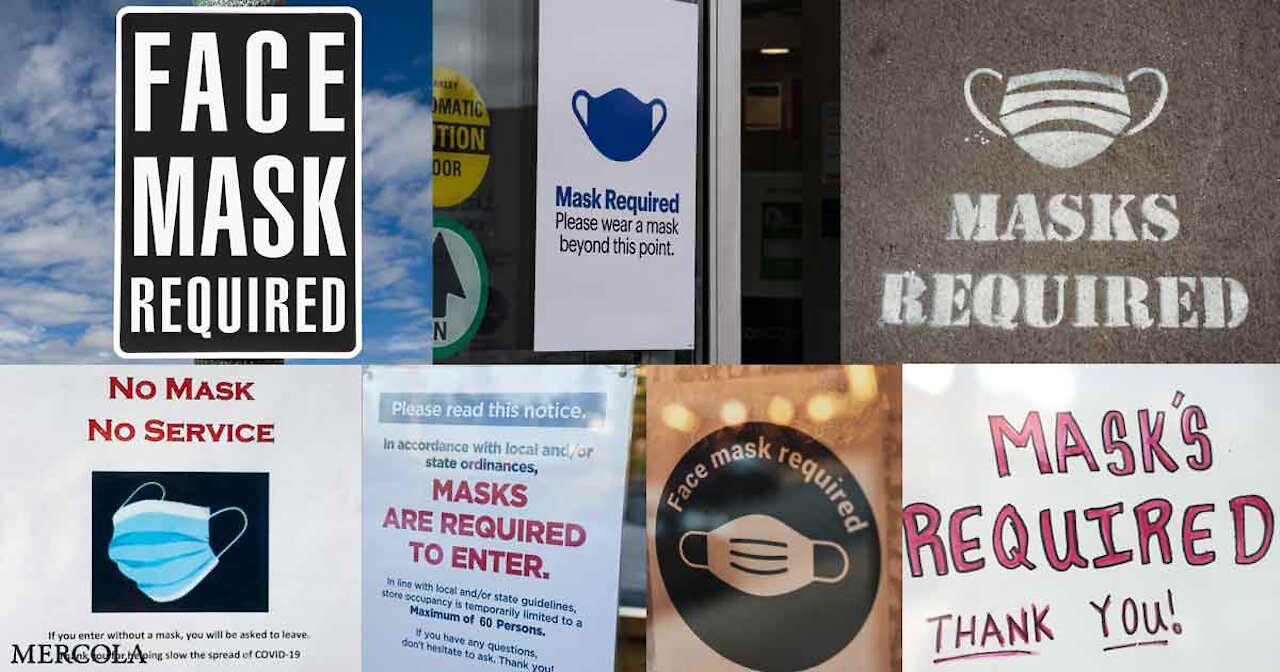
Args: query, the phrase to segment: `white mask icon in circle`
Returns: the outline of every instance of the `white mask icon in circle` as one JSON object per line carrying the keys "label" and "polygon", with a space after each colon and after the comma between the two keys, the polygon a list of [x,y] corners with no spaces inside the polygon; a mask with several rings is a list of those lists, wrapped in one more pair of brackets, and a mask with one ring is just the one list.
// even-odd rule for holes
{"label": "white mask icon in circle", "polygon": [[[833,542],[809,539],[781,521],[767,515],[753,514],[735,519],[709,532],[691,531],[681,536],[678,545],[679,557],[689,567],[708,570],[723,582],[740,591],[762,597],[770,597],[794,592],[814,582],[838,583],[848,575],[850,561],[846,550]],[[821,546],[832,549],[839,555],[841,570],[834,576],[819,576],[816,571],[817,551]],[[695,563],[686,552],[686,542],[697,535],[706,537],[706,563]]]}
{"label": "white mask icon in circle", "polygon": [[[973,81],[980,76],[990,76],[1003,81],[1003,74],[988,68],[979,68],[969,73],[964,82],[964,96],[970,111],[983,127],[1000,137],[1011,137],[1017,145],[1039,162],[1057,168],[1073,168],[1101,154],[1119,137],[1134,135],[1155,121],[1161,112],[1168,96],[1168,81],[1163,73],[1153,68],[1140,68],[1126,77],[1071,69],[1061,69],[1037,72],[1008,78],[999,112],[999,126],[978,108],[972,93]],[[1145,75],[1153,76],[1158,80],[1160,92],[1152,108],[1139,123],[1129,126],[1132,119],[1126,85]]]}

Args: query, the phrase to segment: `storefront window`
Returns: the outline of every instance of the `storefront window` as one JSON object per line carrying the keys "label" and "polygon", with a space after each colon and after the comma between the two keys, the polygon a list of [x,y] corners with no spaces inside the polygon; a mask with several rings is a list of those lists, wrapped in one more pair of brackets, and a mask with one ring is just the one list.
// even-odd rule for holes
{"label": "storefront window", "polygon": [[[535,177],[537,152],[537,60],[538,2],[530,0],[434,0],[434,57],[437,131],[434,198],[436,227],[458,231],[483,259],[488,282],[482,316],[465,342],[436,352],[437,362],[449,363],[685,363],[697,361],[697,351],[534,352]],[[434,259],[436,312],[443,310],[442,294],[457,286],[459,270],[437,243]],[[442,137],[440,128],[456,122],[476,140],[469,145],[454,135]],[[697,341],[702,342],[704,329],[700,326]],[[466,114],[483,108],[483,114]]]}
{"label": "storefront window", "polygon": [[839,357],[839,232],[840,226],[839,3],[802,2],[798,0],[742,0],[742,39],[741,220],[742,354],[744,363],[836,362]]}

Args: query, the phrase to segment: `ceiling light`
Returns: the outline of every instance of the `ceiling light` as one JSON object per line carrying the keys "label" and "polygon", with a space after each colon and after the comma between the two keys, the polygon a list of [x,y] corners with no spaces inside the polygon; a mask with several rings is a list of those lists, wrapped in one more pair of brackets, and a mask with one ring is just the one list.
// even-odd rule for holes
{"label": "ceiling light", "polygon": [[784,47],[767,47],[759,49],[762,55],[776,56],[774,55],[786,55],[791,52],[790,48]]}

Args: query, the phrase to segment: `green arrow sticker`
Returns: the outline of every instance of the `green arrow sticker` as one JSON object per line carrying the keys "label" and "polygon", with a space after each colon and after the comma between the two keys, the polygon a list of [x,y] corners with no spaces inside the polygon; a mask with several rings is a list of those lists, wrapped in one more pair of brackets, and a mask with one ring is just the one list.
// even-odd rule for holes
{"label": "green arrow sticker", "polygon": [[436,361],[449,358],[466,348],[478,329],[486,312],[490,279],[486,261],[478,241],[460,222],[444,217],[435,217],[433,246],[433,356]]}

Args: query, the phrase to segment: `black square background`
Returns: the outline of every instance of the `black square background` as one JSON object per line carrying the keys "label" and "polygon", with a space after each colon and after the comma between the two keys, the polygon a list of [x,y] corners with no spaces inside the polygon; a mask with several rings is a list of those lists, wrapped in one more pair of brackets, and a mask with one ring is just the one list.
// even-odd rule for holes
{"label": "black square background", "polygon": [[[360,187],[354,177],[360,150],[356,146],[356,22],[353,14],[298,11],[286,13],[148,13],[141,7],[122,16],[119,31],[120,162],[118,171],[121,278],[117,306],[120,350],[133,354],[192,353],[343,353],[355,350],[357,338],[357,199]],[[288,333],[247,333],[247,317],[241,317],[241,331],[205,339],[192,333],[161,333],[157,309],[155,333],[131,332],[128,293],[131,277],[162,278],[210,277],[216,298],[216,276],[271,276],[290,280],[289,323],[295,321],[294,277],[340,277],[346,282],[346,329],[337,333]],[[162,186],[167,184],[170,156],[194,156],[194,239],[199,253],[212,156],[236,156],[249,255],[231,258],[224,235],[216,258],[175,256],[167,257],[133,257],[133,157],[158,155]],[[321,257],[302,256],[302,212],[303,156],[319,156],[321,183],[330,157],[347,157],[335,204],[348,256],[330,258],[321,236]],[[253,195],[253,164],[260,157],[274,154],[286,157],[294,166],[294,191],[276,195],[294,217],[295,245],[291,254],[277,260],[259,256],[252,249],[252,218],[270,216]],[[264,60],[264,106],[270,105],[270,93],[288,93],[286,128],[269,135],[250,130],[245,119],[245,42],[252,33],[265,29],[276,30],[287,39],[287,69],[273,71]],[[191,35],[195,32],[216,32],[228,131],[212,133],[207,108],[201,108],[194,133],[181,133],[180,126]],[[308,34],[318,31],[345,33],[344,45],[326,49],[326,68],[344,70],[343,83],[326,87],[326,115],[345,119],[344,132],[309,132]],[[134,34],[151,31],[171,33],[169,46],[152,48],[152,68],[169,70],[169,84],[151,87],[151,132],[134,133]],[[173,312],[177,323],[186,324],[186,305]],[[265,304],[258,300],[259,325],[265,325]],[[311,322],[319,322],[318,305],[310,310]]]}
{"label": "black square background", "polygon": [[[269,542],[269,475],[263,473],[155,472],[93,472],[92,480],[92,612],[268,612]],[[244,534],[219,560],[218,566],[187,595],[173,602],[155,603],[145,596],[132,581],[125,577],[107,555],[113,532],[112,516],[137,487],[150,481],[160,483],[167,490],[165,500],[208,507],[213,511],[234,506],[244,510],[250,522]],[[210,520],[210,540],[215,554],[222,550],[243,527],[243,520],[232,511]],[[148,486],[135,499],[155,499],[159,493],[154,486]]]}

